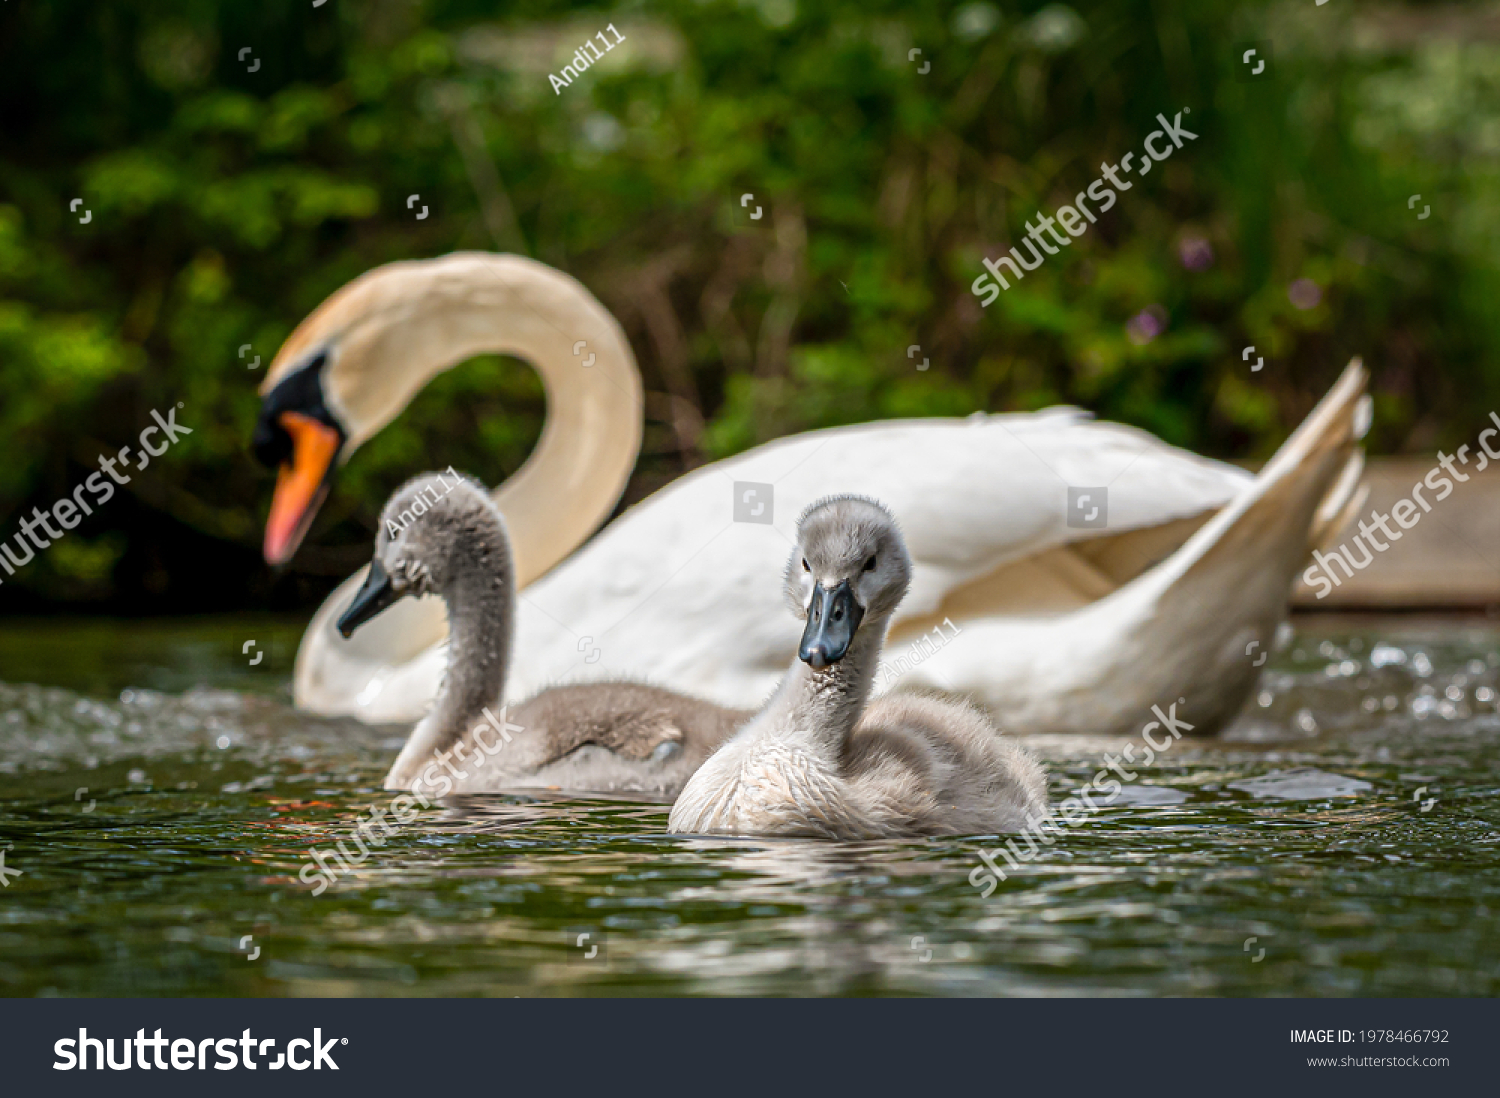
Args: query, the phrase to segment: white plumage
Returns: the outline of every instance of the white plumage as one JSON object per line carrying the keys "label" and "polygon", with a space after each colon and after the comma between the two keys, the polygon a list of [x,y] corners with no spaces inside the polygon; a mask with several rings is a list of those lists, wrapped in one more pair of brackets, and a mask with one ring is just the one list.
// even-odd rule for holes
{"label": "white plumage", "polygon": [[[1357,476],[1342,475],[1357,459],[1364,371],[1353,363],[1328,398],[1260,476],[1176,449],[1136,429],[1092,420],[1076,409],[869,424],[801,434],[695,470],[633,507],[520,593],[511,692],[519,697],[556,682],[634,677],[738,707],[759,705],[795,653],[797,631],[764,578],[781,567],[801,508],[829,493],[860,493],[884,500],[903,526],[915,567],[911,592],[894,622],[883,683],[914,684],[973,697],[1009,729],[1032,731],[1105,731],[1139,726],[1154,702],[1204,698],[1202,731],[1231,716],[1255,681],[1254,668],[1225,647],[1245,636],[1269,646],[1298,567],[1356,491]],[[333,354],[327,370],[353,372],[331,384],[354,438],[364,438],[396,415],[425,380],[458,359],[441,340],[443,311],[461,316],[465,352],[484,345],[524,355],[543,374],[551,401],[564,408],[602,375],[580,369],[567,337],[586,328],[620,394],[640,382],[626,342],[609,336],[608,315],[579,283],[528,259],[467,254],[372,271],[360,283],[404,298],[390,325],[421,323],[425,340],[367,340],[372,345],[401,344],[402,356]],[[351,644],[338,637],[332,624],[362,578],[356,575],[329,598],[310,626],[298,658],[295,688],[299,706],[376,721],[414,721],[435,695],[444,664],[442,607],[431,599],[394,608]],[[495,492],[529,572],[548,568],[548,554],[526,549],[549,519],[548,490],[561,527],[617,490],[627,467],[561,470],[553,479],[544,460],[527,468],[525,507],[507,506],[510,481]],[[623,397],[567,419],[569,431],[639,437],[639,404]],[[343,290],[329,302],[344,319],[321,326],[315,312],[294,337],[300,352],[322,340],[335,344],[360,303]],[[773,484],[773,524],[734,520],[735,483]],[[1068,487],[1108,490],[1106,528],[1069,526]],[[398,393],[355,413],[361,385]],[[426,310],[410,306],[424,292],[434,296]],[[520,327],[542,333],[518,346]],[[941,645],[928,632],[948,619]],[[549,452],[567,452],[561,433]]]}

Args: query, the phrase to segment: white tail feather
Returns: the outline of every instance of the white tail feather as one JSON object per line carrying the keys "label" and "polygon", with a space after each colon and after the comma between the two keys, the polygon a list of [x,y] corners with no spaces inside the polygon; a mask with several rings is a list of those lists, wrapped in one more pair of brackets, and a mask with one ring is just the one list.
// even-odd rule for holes
{"label": "white tail feather", "polygon": [[1173,707],[1198,735],[1212,733],[1235,716],[1255,682],[1286,611],[1293,581],[1309,554],[1310,534],[1325,532],[1360,494],[1349,474],[1357,449],[1367,374],[1356,359],[1304,422],[1281,447],[1257,478],[1168,558],[1114,592],[1077,611],[1045,621],[969,624],[909,682],[969,693],[985,701],[1008,731],[1032,733],[1138,734],[1152,717],[1152,706]]}

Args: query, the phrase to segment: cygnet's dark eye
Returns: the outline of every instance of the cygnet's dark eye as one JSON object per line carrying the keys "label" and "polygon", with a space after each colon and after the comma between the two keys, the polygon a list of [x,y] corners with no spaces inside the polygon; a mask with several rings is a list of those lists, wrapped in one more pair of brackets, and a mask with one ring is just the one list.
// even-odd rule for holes
{"label": "cygnet's dark eye", "polygon": [[808,562],[805,556],[802,560],[802,566],[804,570],[810,572],[810,567]]}
{"label": "cygnet's dark eye", "polygon": [[875,555],[872,555],[864,565],[864,572],[870,572],[876,569],[877,559]]}

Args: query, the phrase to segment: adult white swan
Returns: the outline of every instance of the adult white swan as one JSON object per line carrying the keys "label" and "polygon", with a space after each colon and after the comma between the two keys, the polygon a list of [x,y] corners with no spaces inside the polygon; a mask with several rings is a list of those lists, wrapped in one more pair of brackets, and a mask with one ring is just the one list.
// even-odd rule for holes
{"label": "adult white swan", "polygon": [[[1139,730],[1154,705],[1175,703],[1200,733],[1233,716],[1258,674],[1245,648],[1270,645],[1298,567],[1356,501],[1366,374],[1356,362],[1259,476],[1173,448],[1133,428],[1094,421],[1078,409],[876,423],[804,433],[695,470],[633,507],[569,558],[612,510],[633,467],[642,434],[642,386],[629,344],[609,313],[576,279],[518,256],[461,253],[377,267],[336,292],[293,331],[266,376],[255,451],[280,472],[266,532],[265,555],[275,565],[290,559],[327,492],[335,466],[398,414],[433,376],[478,353],[505,352],[532,363],[544,380],[549,414],[535,453],[493,495],[512,532],[519,599],[511,690],[520,697],[555,682],[634,677],[736,706],[758,706],[796,653],[798,633],[766,577],[780,571],[801,509],[823,495],[855,492],[884,500],[905,528],[913,561],[912,589],[893,624],[881,688],[911,682],[971,695],[1012,731]],[[363,580],[363,571],[342,584],[313,617],[298,653],[293,688],[300,707],[375,721],[415,721],[436,694],[444,663],[445,615],[438,599],[396,606],[347,642],[335,623]]]}

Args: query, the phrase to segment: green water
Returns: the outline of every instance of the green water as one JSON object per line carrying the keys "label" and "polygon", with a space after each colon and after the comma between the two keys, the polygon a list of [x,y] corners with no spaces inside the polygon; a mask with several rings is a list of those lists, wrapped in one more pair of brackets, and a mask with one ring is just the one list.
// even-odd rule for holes
{"label": "green water", "polygon": [[[666,806],[572,799],[470,798],[425,812],[319,897],[297,878],[308,848],[346,840],[357,817],[391,800],[378,785],[406,730],[310,718],[290,708],[288,683],[298,624],[264,619],[167,623],[8,623],[0,627],[0,844],[9,883],[0,893],[0,995],[36,995],[997,994],[1474,995],[1500,992],[1500,716],[1500,630],[1480,622],[1311,618],[1269,665],[1258,697],[1227,741],[1177,744],[1114,805],[1074,828],[984,899],[967,878],[994,838],[857,844],[683,840],[665,836]],[[1033,744],[1049,765],[1055,801],[1089,778],[1116,742],[1051,740]]]}

